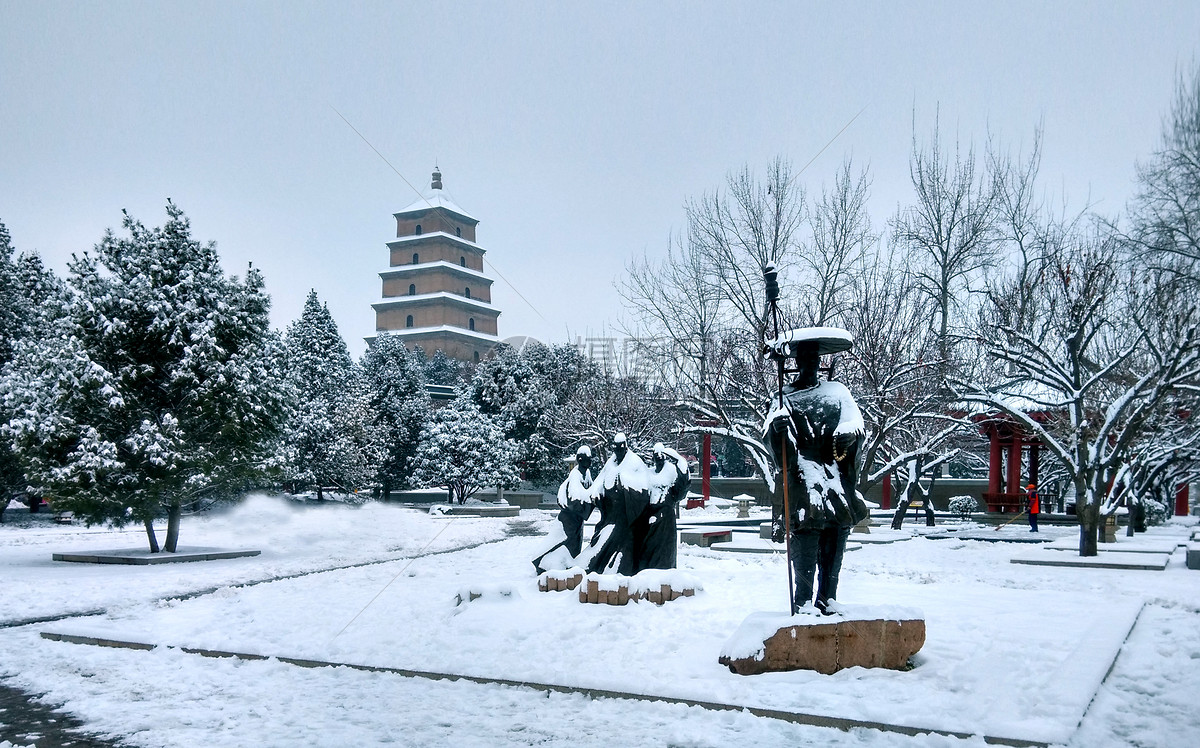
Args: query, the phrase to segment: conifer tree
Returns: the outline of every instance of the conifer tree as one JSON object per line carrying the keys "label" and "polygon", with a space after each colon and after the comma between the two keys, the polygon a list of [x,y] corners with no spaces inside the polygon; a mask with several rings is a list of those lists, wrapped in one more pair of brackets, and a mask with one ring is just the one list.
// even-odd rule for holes
{"label": "conifer tree", "polygon": [[87,522],[143,523],[151,551],[160,550],[152,522],[165,512],[169,523],[163,549],[176,551],[182,510],[204,500],[232,496],[262,480],[284,405],[276,364],[278,343],[268,326],[269,301],[260,273],[250,268],[243,280],[223,274],[214,244],[195,241],[183,211],[168,200],[166,224],[152,230],[127,215],[122,222],[127,237],[108,231],[93,251],[72,258],[64,314],[44,340],[22,341],[2,383],[12,415],[5,428],[18,446],[26,474],[56,505],[73,511]]}
{"label": "conifer tree", "polygon": [[431,402],[425,387],[424,368],[416,352],[407,349],[398,337],[380,334],[362,358],[362,370],[369,389],[369,409],[380,443],[381,460],[377,477],[384,500],[388,499],[391,491],[408,488],[421,429],[429,415]]}
{"label": "conifer tree", "polygon": [[286,339],[287,380],[294,400],[284,439],[284,478],[294,488],[313,486],[322,500],[325,487],[337,486],[349,495],[369,483],[379,461],[378,439],[373,432],[369,408],[370,392],[353,363],[344,340],[326,306],[320,302],[315,291],[310,291],[301,316],[289,327]]}
{"label": "conifer tree", "polygon": [[505,437],[503,430],[494,419],[483,413],[468,396],[461,396],[436,412],[422,431],[416,457],[413,479],[418,485],[447,487],[453,499],[461,504],[484,487],[515,487],[519,477],[515,467],[516,445]]}

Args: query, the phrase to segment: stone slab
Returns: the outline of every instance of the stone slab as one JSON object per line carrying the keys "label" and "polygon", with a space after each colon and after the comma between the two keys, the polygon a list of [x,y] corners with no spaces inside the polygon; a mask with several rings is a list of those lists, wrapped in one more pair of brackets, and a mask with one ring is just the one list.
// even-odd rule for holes
{"label": "stone slab", "polygon": [[246,549],[226,550],[214,548],[182,547],[175,553],[152,553],[147,549],[124,549],[53,553],[51,558],[55,561],[100,564],[135,565],[155,565],[160,564],[220,560],[256,556],[260,555],[261,551]]}
{"label": "stone slab", "polygon": [[949,539],[964,540],[972,540],[984,542],[998,542],[1032,544],[1045,544],[1051,542],[1051,537],[1042,537],[1040,533],[1028,532],[1024,534],[1003,533],[994,531],[940,532],[922,533],[922,536],[931,540],[945,540]]}
{"label": "stone slab", "polygon": [[733,540],[733,530],[726,528],[719,528],[717,529],[691,530],[684,530],[680,531],[680,542],[686,544],[695,545],[703,547],[709,547],[716,543],[727,543]]}
{"label": "stone slab", "polygon": [[520,507],[515,505],[483,506],[465,505],[463,506],[444,507],[438,512],[445,516],[466,516],[489,517],[512,517],[519,516]]}
{"label": "stone slab", "polygon": [[1200,570],[1200,541],[1188,544],[1186,552],[1186,565],[1188,569],[1195,570]]}
{"label": "stone slab", "polygon": [[[781,543],[775,543],[767,539],[757,538],[745,533],[736,533],[730,542],[722,543],[711,546],[709,550],[732,553],[750,553],[767,554],[772,553],[785,554],[785,545]],[[859,536],[855,536],[855,540],[847,543],[845,550],[847,552],[861,549],[861,545],[857,541]]]}
{"label": "stone slab", "polygon": [[[1185,540],[1170,538],[1154,538],[1138,537],[1130,538],[1119,535],[1114,542],[1097,544],[1098,551],[1104,553],[1118,552],[1127,553],[1172,554],[1178,546],[1187,544]],[[1078,551],[1079,545],[1079,536],[1073,536],[1060,538],[1046,545],[1046,547],[1057,550]]]}
{"label": "stone slab", "polygon": [[1021,554],[1010,559],[1011,563],[1042,566],[1135,570],[1163,571],[1170,561],[1170,554],[1131,553],[1109,552],[1089,557],[1081,557],[1075,552],[1059,550],[1039,549],[1038,551]]}
{"label": "stone slab", "polygon": [[874,529],[869,534],[865,533],[860,533],[852,534],[853,542],[864,544],[888,544],[910,540],[914,537],[911,533],[886,530]]}
{"label": "stone slab", "polygon": [[764,641],[762,651],[756,656],[734,658],[723,654],[718,661],[735,673],[745,675],[797,670],[812,670],[828,675],[850,667],[905,669],[909,659],[920,650],[925,641],[925,623],[923,619],[895,620],[845,620],[833,621],[815,616],[812,623],[783,626]]}

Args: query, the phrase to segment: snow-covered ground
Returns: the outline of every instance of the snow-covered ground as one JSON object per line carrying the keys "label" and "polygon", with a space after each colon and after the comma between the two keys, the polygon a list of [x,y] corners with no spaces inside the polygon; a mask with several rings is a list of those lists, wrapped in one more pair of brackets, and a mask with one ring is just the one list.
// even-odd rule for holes
{"label": "snow-covered ground", "polygon": [[[928,639],[911,672],[851,668],[831,676],[800,672],[738,677],[716,662],[723,645],[749,612],[786,609],[786,573],[781,555],[735,554],[681,545],[680,567],[703,582],[703,592],[659,607],[645,601],[622,607],[580,604],[574,592],[538,593],[532,559],[545,548],[553,513],[526,510],[517,519],[438,517],[392,505],[295,507],[272,497],[256,497],[222,514],[185,521],[180,545],[262,549],[262,556],[211,562],[135,567],[53,563],[52,552],[141,546],[142,533],[49,526],[22,529],[0,524],[1,623],[104,608],[105,614],[0,629],[0,675],[81,717],[93,731],[139,746],[481,745],[783,745],[982,745],[984,736],[1084,746],[1193,744],[1200,732],[1200,572],[1188,571],[1179,549],[1164,572],[1022,566],[1008,562],[1028,545],[915,537],[847,553],[842,576],[842,603],[918,607],[926,616]],[[848,732],[662,701],[598,698],[521,687],[419,678],[340,667],[308,669],[277,661],[212,660],[178,650],[182,646],[614,691],[846,718],[975,735],[969,739],[858,729]],[[47,641],[43,631],[166,645],[148,652]],[[1173,522],[1146,535],[1185,539],[1194,523]],[[730,508],[685,513],[685,519],[734,517]],[[456,607],[457,593],[470,587],[484,596]],[[1074,536],[1075,528],[1044,527],[1046,537]],[[995,534],[1016,537],[1027,529],[1013,525]]]}

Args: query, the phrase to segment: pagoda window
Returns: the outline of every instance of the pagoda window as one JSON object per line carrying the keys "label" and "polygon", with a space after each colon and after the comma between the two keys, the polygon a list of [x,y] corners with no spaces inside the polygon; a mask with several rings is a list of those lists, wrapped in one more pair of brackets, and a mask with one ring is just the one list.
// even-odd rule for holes
{"label": "pagoda window", "polygon": [[409,289],[409,295],[411,296],[415,296],[416,294],[416,288],[415,284],[410,284]]}
{"label": "pagoda window", "polygon": [[471,298],[471,291],[469,287],[465,287],[465,297],[469,299]]}
{"label": "pagoda window", "polygon": [[412,264],[415,264],[413,265],[419,264],[419,255],[418,253],[414,253],[412,259]]}
{"label": "pagoda window", "polygon": [[418,223],[415,227],[415,235],[421,235],[423,232],[422,226]]}
{"label": "pagoda window", "polygon": [[413,315],[408,315],[406,318],[406,328],[414,328],[414,319]]}
{"label": "pagoda window", "polygon": [[469,324],[469,330],[471,331],[475,331],[475,322],[474,318],[469,318],[468,322]]}
{"label": "pagoda window", "polygon": [[456,227],[456,235],[459,237],[461,237],[461,227]]}
{"label": "pagoda window", "polygon": [[463,268],[467,267],[466,261],[465,260],[465,256],[460,256],[460,266],[465,267]]}

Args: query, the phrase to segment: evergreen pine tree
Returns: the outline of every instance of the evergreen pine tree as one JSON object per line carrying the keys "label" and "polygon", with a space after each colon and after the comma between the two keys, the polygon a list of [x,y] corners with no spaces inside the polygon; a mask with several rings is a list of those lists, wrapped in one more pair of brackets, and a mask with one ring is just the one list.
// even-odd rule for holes
{"label": "evergreen pine tree", "polygon": [[347,346],[326,306],[320,302],[314,290],[307,297],[301,317],[289,327],[286,340],[287,380],[294,399],[294,406],[285,434],[284,480],[295,488],[313,486],[319,499],[324,499],[324,487],[335,486],[350,494],[369,483],[379,461],[378,439],[374,435],[368,403],[370,392],[352,361]]}
{"label": "evergreen pine tree", "polygon": [[63,317],[56,322],[53,335],[18,346],[17,355],[0,385],[12,416],[5,427],[18,446],[26,474],[57,506],[72,510],[88,522],[143,523],[152,552],[160,550],[152,522],[165,511],[169,522],[164,550],[176,551],[182,510],[204,500],[233,496],[262,479],[284,404],[275,365],[277,339],[268,331],[268,300],[260,273],[250,268],[243,280],[223,275],[214,244],[195,241],[183,211],[168,201],[168,220],[161,228],[149,229],[126,214],[123,224],[127,238],[108,231],[94,251],[72,259]]}
{"label": "evergreen pine tree", "polygon": [[516,445],[505,438],[503,429],[492,418],[481,412],[469,396],[460,396],[445,407],[438,409],[422,431],[416,457],[413,479],[418,485],[447,487],[455,501],[462,503],[484,487],[514,487],[520,479],[515,467]]}
{"label": "evergreen pine tree", "polygon": [[391,491],[408,488],[421,429],[429,415],[431,404],[425,388],[424,369],[416,351],[409,352],[397,336],[381,334],[374,341],[363,357],[362,367],[369,390],[369,409],[380,440],[381,459],[377,478],[384,500],[389,499]]}

